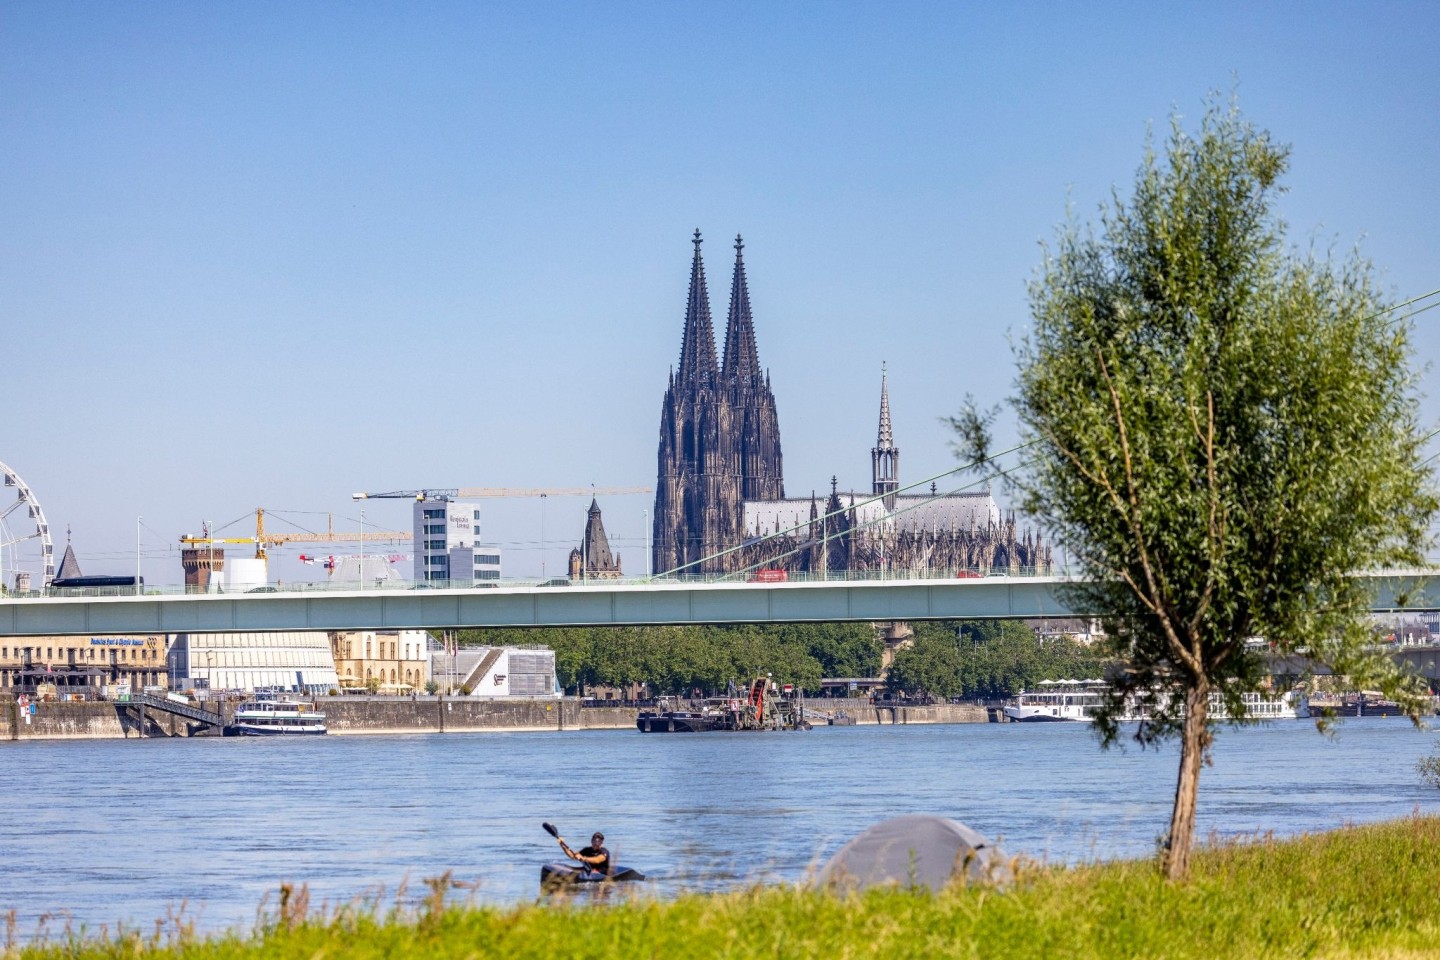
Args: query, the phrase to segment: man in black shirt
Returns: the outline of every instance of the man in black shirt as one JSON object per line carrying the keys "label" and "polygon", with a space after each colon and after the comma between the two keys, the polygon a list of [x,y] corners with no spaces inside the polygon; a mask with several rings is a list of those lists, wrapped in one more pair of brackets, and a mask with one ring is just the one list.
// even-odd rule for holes
{"label": "man in black shirt", "polygon": [[571,849],[565,842],[563,838],[558,838],[562,851],[569,857],[582,863],[584,870],[597,872],[608,877],[610,873],[611,862],[609,850],[604,846],[604,837],[602,833],[596,831],[592,836],[590,845],[577,852]]}

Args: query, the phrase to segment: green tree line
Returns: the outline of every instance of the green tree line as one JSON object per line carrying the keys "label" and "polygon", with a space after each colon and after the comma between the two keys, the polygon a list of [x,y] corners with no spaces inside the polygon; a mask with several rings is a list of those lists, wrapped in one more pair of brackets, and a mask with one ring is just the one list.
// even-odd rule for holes
{"label": "green tree line", "polygon": [[810,693],[819,692],[822,677],[876,676],[880,671],[883,642],[868,623],[772,625],[490,629],[460,631],[458,640],[465,645],[539,645],[555,650],[557,675],[562,686],[571,693],[600,686],[622,687],[645,682],[653,694],[722,693],[730,680],[742,681],[767,672],[780,682],[793,683]]}
{"label": "green tree line", "polygon": [[1021,621],[958,622],[916,623],[914,641],[897,652],[886,682],[891,690],[973,699],[1004,699],[1033,687],[1042,680],[1102,678],[1106,663],[1098,651],[1067,637],[1043,639]]}
{"label": "green tree line", "polygon": [[[884,643],[873,626],[864,623],[712,626],[481,629],[459,632],[462,645],[546,646],[556,652],[557,678],[569,694],[604,686],[623,687],[644,683],[653,694],[720,694],[731,680],[741,681],[765,673],[814,695],[824,677],[873,677],[881,674]],[[972,623],[944,622],[916,624],[914,642],[898,651],[887,681],[892,690],[981,699],[1009,697],[1044,679],[1100,677],[1104,663],[1085,646],[1068,639],[1041,639],[1021,621]]]}

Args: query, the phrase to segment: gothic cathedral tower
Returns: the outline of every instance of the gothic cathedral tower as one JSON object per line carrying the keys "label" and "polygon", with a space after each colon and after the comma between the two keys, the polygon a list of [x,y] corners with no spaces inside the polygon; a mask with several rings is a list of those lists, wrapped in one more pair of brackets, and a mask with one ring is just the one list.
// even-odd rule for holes
{"label": "gothic cathedral tower", "polygon": [[657,575],[676,570],[682,575],[725,572],[739,565],[738,553],[714,559],[716,553],[741,544],[745,499],[780,499],[783,495],[778,420],[768,378],[760,368],[742,256],[743,244],[737,236],[735,269],[722,368],[717,363],[714,333],[697,229],[679,366],[671,375],[662,408],[654,518],[653,565]]}
{"label": "gothic cathedral tower", "polygon": [[769,501],[784,499],[781,449],[776,407],[768,376],[760,367],[743,258],[743,239],[737,234],[735,245],[736,252],[722,371],[734,417],[736,453],[739,459],[743,501]]}

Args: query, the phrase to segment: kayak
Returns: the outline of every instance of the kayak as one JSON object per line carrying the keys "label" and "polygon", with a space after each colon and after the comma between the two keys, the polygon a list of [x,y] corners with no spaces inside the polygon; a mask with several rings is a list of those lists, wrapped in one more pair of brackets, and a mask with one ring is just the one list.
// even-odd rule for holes
{"label": "kayak", "polygon": [[596,884],[606,882],[642,881],[646,877],[636,869],[620,865],[614,866],[610,874],[606,875],[596,871],[588,870],[566,862],[553,862],[542,865],[540,878],[542,887],[568,886],[574,884]]}

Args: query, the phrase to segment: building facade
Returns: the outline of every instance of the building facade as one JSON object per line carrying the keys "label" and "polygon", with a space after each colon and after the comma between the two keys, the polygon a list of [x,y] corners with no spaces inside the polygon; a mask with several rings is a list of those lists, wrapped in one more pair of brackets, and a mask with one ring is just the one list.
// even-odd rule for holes
{"label": "building facade", "polygon": [[249,692],[262,688],[323,695],[339,685],[328,636],[324,631],[261,632],[205,634],[176,633],[165,663],[171,688],[181,690],[228,690]]}
{"label": "building facade", "polygon": [[427,633],[418,629],[387,632],[365,631],[333,632],[329,637],[340,689],[366,689],[383,693],[407,693],[423,691],[430,678],[430,660]]}
{"label": "building facade", "polygon": [[0,692],[38,696],[42,690],[62,698],[101,699],[107,686],[128,685],[134,691],[167,686],[165,635],[91,636],[73,636],[12,637],[0,640]]}
{"label": "building facade", "polygon": [[418,500],[413,507],[414,547],[414,580],[427,582],[442,581],[468,586],[476,583],[500,579],[502,567],[501,547],[480,543],[481,510],[478,503],[444,499]]}
{"label": "building facade", "polygon": [[870,491],[840,491],[833,476],[828,496],[785,498],[777,411],[768,372],[760,366],[742,247],[738,236],[723,359],[718,363],[699,235],[696,231],[679,365],[671,372],[661,411],[652,557],[656,574],[683,576],[783,569],[822,577],[845,572],[932,573],[1049,570],[1052,550],[1038,535],[1018,527],[1014,514],[1003,515],[990,492],[902,493],[899,449],[894,442],[887,374],[882,366],[878,435],[871,453],[872,481]]}

